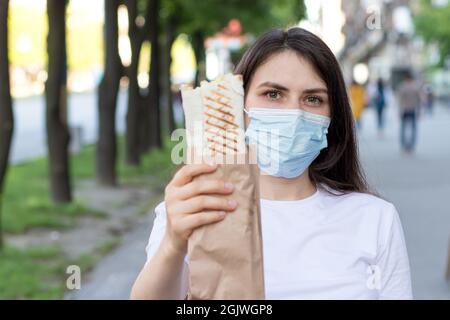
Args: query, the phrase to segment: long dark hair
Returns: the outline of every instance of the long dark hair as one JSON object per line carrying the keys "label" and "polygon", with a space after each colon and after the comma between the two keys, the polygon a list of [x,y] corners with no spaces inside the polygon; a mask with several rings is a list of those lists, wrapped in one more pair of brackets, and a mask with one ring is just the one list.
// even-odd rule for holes
{"label": "long dark hair", "polygon": [[260,36],[247,50],[236,67],[234,73],[242,75],[246,93],[256,69],[271,56],[284,50],[293,50],[311,64],[327,86],[331,112],[331,122],[328,132],[328,147],[322,150],[320,154],[310,166],[309,173],[311,180],[316,184],[322,184],[342,194],[352,191],[363,192],[369,192],[369,188],[360,165],[355,135],[354,122],[347,93],[345,84],[339,64],[334,55],[325,43],[317,36],[301,28],[295,27],[287,30],[279,29],[273,29]]}

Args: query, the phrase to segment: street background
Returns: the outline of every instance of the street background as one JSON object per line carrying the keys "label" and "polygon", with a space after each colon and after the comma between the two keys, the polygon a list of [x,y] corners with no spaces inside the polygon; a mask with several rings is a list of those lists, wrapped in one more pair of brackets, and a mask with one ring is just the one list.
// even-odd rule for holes
{"label": "street background", "polygon": [[[186,82],[196,86],[203,79],[210,80],[231,71],[256,36],[273,27],[299,26],[316,34],[324,40],[339,60],[349,92],[354,116],[359,128],[357,133],[361,160],[370,184],[380,196],[395,205],[401,217],[411,265],[413,294],[416,299],[450,299],[450,279],[446,279],[446,269],[450,270],[450,31],[450,0],[243,0],[238,2],[179,0],[80,1],[38,0],[0,0],[0,88],[0,117],[0,299],[128,299],[131,287],[146,258],[145,250],[154,219],[153,209],[163,198],[164,189],[175,169],[170,157],[171,148],[176,142],[169,140],[173,130],[184,126],[179,87]],[[413,76],[420,94],[417,117],[417,143],[411,151],[401,145],[401,108],[397,95],[409,73]],[[378,80],[384,83],[384,126],[377,126]],[[81,268],[81,289],[69,290],[67,279],[71,275],[67,268],[74,265]]]}

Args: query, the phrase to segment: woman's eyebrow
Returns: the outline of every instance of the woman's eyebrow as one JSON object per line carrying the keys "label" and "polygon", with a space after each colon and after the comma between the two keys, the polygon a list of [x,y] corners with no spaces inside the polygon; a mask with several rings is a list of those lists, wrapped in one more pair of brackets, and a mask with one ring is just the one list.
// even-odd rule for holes
{"label": "woman's eyebrow", "polygon": [[306,89],[302,92],[307,94],[316,93],[326,93],[324,94],[328,93],[328,90],[325,88],[309,88],[311,89]]}
{"label": "woman's eyebrow", "polygon": [[[289,89],[277,83],[273,82],[262,82],[258,87],[258,88],[263,87],[268,87],[277,89],[283,91],[289,91]],[[312,88],[306,89],[302,92],[305,94],[318,93],[323,93],[327,94],[328,92],[329,91],[325,88],[321,87],[316,87],[318,88]]]}
{"label": "woman's eyebrow", "polygon": [[268,87],[277,89],[283,91],[289,91],[289,89],[279,84],[272,82],[262,82],[258,87],[258,88],[263,87]]}

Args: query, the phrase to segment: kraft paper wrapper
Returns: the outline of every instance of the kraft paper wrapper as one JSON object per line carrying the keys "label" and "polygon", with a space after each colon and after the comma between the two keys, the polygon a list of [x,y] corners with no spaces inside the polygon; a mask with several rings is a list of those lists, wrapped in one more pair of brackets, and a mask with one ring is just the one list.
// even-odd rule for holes
{"label": "kraft paper wrapper", "polygon": [[222,221],[197,228],[191,235],[188,242],[189,276],[189,291],[187,296],[188,300],[203,299],[251,299],[260,300],[265,299],[262,240],[259,189],[259,167],[255,164],[219,164],[217,170],[212,173],[196,176],[196,180],[220,179],[234,183],[234,192],[229,195],[217,195],[223,197],[237,200],[239,206],[233,211],[228,213]]}

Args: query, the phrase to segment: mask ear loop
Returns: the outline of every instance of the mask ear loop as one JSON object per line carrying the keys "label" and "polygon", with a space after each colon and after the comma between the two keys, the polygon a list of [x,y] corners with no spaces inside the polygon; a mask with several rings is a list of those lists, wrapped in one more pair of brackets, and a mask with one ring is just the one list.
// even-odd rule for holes
{"label": "mask ear loop", "polygon": [[[249,153],[254,153],[255,151],[251,145],[250,146],[250,141],[248,137],[247,137],[245,133],[245,137],[244,139],[245,143],[249,149],[248,150]],[[249,112],[244,106],[243,110],[250,118],[249,113]],[[248,127],[249,126],[244,124],[245,128],[245,132],[247,132],[248,128]]]}
{"label": "mask ear loop", "polygon": [[[247,115],[249,118],[249,112],[244,106],[243,110]],[[244,129],[247,130],[247,127],[244,123]]]}

